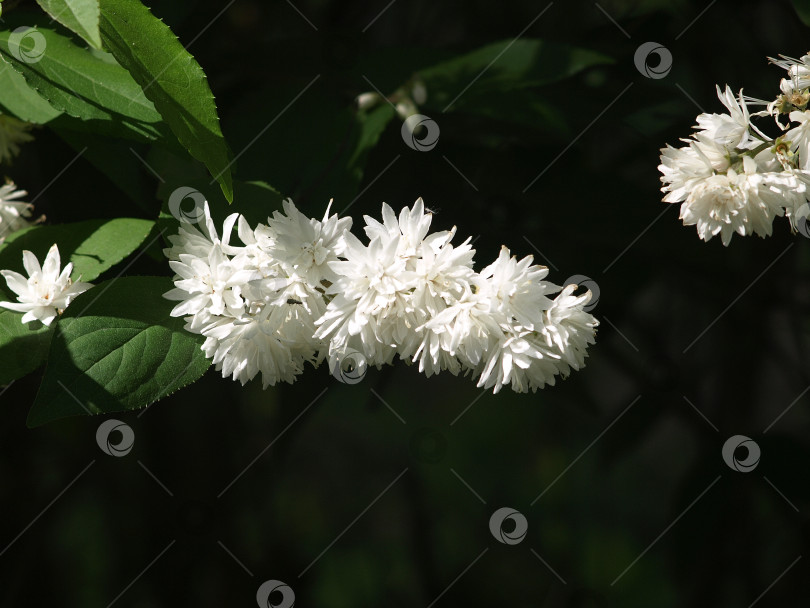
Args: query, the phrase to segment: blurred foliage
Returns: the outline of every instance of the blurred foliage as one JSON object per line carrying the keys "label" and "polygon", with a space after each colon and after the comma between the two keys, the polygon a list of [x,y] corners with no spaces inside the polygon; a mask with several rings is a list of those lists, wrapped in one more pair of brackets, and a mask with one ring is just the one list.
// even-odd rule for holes
{"label": "blurred foliage", "polygon": [[[125,458],[107,457],[95,443],[100,418],[76,417],[26,431],[25,423],[42,371],[13,382],[2,394],[0,434],[0,606],[252,605],[261,582],[277,578],[295,589],[297,604],[338,607],[458,605],[637,607],[786,605],[804,601],[810,591],[807,563],[810,499],[805,473],[810,457],[808,400],[810,341],[810,244],[778,222],[773,238],[704,243],[659,199],[658,149],[687,134],[699,110],[718,111],[715,82],[766,99],[776,92],[781,74],[765,57],[805,54],[808,32],[789,1],[616,1],[551,4],[526,2],[365,2],[153,1],[152,7],[205,69],[234,158],[235,210],[243,187],[252,214],[290,194],[307,214],[319,217],[332,197],[335,210],[378,215],[382,200],[400,208],[421,196],[437,212],[433,225],[473,236],[480,261],[494,258],[502,244],[549,265],[558,284],[576,272],[591,276],[600,286],[600,334],[585,371],[535,395],[481,394],[467,378],[425,378],[404,364],[369,374],[359,385],[341,385],[324,370],[310,371],[296,385],[264,390],[254,382],[242,388],[210,371],[199,381],[142,412],[116,415],[135,430],[135,447]],[[64,114],[38,132],[7,174],[39,196],[36,207],[55,224],[126,215],[154,220],[184,159],[177,145],[120,140],[121,132],[87,140],[86,123]],[[419,153],[403,144],[400,122],[387,102],[364,112],[353,107],[355,96],[376,88],[389,96],[432,66],[453,65],[489,47],[492,66],[445,112],[441,111],[469,83],[459,74],[441,94],[428,86],[424,109],[442,128],[437,148]],[[759,466],[748,475],[732,471],[721,459],[722,444],[735,433],[751,436],[763,450]],[[662,80],[645,79],[632,64],[635,48],[652,39],[673,52],[674,69]],[[584,49],[601,59],[561,81],[542,76],[562,67],[533,51],[548,45]],[[528,536],[514,547],[498,543],[489,531],[489,516],[506,505],[528,518]],[[130,275],[166,275],[157,244],[127,270]],[[27,1],[10,11],[4,2],[4,20],[35,5]],[[111,278],[124,268],[118,263],[100,277]],[[86,145],[87,152],[50,184]]]}

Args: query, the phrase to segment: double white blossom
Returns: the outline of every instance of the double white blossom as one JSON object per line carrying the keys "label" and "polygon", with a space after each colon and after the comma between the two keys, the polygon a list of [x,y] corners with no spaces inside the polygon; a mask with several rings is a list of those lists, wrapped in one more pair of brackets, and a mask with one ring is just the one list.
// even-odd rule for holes
{"label": "double white blossom", "polygon": [[23,264],[29,278],[11,270],[1,270],[0,274],[4,277],[8,286],[17,296],[17,302],[0,301],[0,306],[10,310],[25,313],[21,320],[23,324],[38,320],[49,326],[56,317],[64,311],[75,297],[91,288],[92,284],[78,281],[73,283],[70,277],[74,264],[68,263],[60,273],[61,263],[58,247],[55,243],[50,249],[42,265],[33,253],[27,250],[23,252]]}
{"label": "double white blossom", "polygon": [[[576,296],[574,284],[563,289],[545,280],[549,270],[532,264],[531,256],[518,261],[504,247],[496,261],[479,272],[474,271],[470,238],[459,245],[451,244],[457,230],[429,233],[432,217],[420,199],[397,215],[389,205],[382,206],[382,221],[365,216],[365,243],[350,232],[351,220],[327,213],[321,221],[305,217],[290,200],[265,223],[253,228],[236,213],[226,218],[220,239],[206,205],[200,228],[184,224],[165,251],[176,274],[175,287],[164,296],[178,302],[171,314],[185,318],[187,330],[206,336],[202,349],[222,373],[244,383],[261,373],[264,386],[294,381],[308,362],[317,367],[326,358],[333,373],[347,356],[360,353],[364,364],[380,367],[401,358],[429,376],[445,370],[473,375],[480,386],[498,391],[506,384],[519,393],[540,388],[582,367],[598,323],[584,308],[591,296],[589,292]],[[230,243],[234,229],[241,244]]]}
{"label": "double white blossom", "polygon": [[[723,91],[717,86],[717,95],[728,112],[721,114],[701,114],[697,119],[696,132],[682,141],[687,145],[677,148],[669,146],[661,150],[661,170],[665,202],[681,203],[680,218],[686,226],[695,225],[700,238],[706,241],[719,235],[724,245],[728,245],[734,233],[744,236],[755,234],[761,237],[771,236],[774,217],[786,216],[795,221],[798,211],[810,198],[810,114],[807,108],[810,97],[810,54],[798,60],[784,57],[770,61],[787,70],[789,77],[780,82],[781,94],[771,103],[744,97],[741,89],[736,97],[728,85]],[[775,136],[768,135],[754,123],[754,118],[775,117]],[[760,105],[765,108],[751,113],[749,105]],[[782,124],[786,116],[789,124]]]}
{"label": "double white blossom", "polygon": [[[206,203],[203,222],[199,229],[189,224],[182,224],[179,233],[169,238],[171,246],[164,251],[175,274],[175,288],[164,295],[169,299],[181,301],[173,308],[172,315],[185,317],[187,330],[206,336],[202,349],[225,377],[230,376],[244,384],[261,372],[264,388],[282,381],[291,383],[303,371],[306,361],[316,366],[326,355],[326,345],[314,338],[315,322],[325,311],[324,287],[337,278],[327,264],[336,260],[343,247],[343,234],[351,225],[351,219],[339,219],[328,211],[322,221],[307,218],[288,200],[284,205],[284,213],[276,212],[266,223],[252,229],[240,214],[232,214],[225,220],[221,239],[218,234]],[[235,228],[242,245],[232,244],[230,239]]]}

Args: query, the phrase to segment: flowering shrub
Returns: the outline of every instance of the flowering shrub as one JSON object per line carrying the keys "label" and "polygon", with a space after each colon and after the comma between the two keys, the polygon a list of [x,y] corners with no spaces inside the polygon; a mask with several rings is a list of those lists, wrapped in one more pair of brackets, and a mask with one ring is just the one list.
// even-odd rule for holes
{"label": "flowering shrub", "polygon": [[[6,169],[33,147],[39,128],[49,127],[79,153],[62,171],[82,156],[111,179],[143,210],[135,215],[58,224],[35,212],[41,191],[30,196],[10,181],[0,188],[0,268],[6,284],[0,288],[0,385],[46,366],[29,422],[34,425],[63,416],[143,407],[197,380],[211,366],[243,384],[260,375],[263,387],[292,381],[324,361],[338,379],[358,381],[367,367],[404,361],[430,377],[443,371],[474,377],[479,388],[533,392],[582,367],[599,322],[589,313],[591,293],[570,280],[563,288],[547,281],[548,269],[503,247],[495,262],[476,270],[471,239],[453,245],[456,230],[429,232],[433,215],[420,200],[398,212],[383,204],[381,220],[365,216],[365,241],[351,232],[352,219],[326,211],[322,220],[311,219],[267,183],[234,179],[235,162],[275,122],[275,117],[235,156],[223,136],[214,98],[202,68],[169,29],[138,0],[53,0],[39,2],[45,13],[10,4],[0,34],[0,166]],[[335,159],[307,150],[305,162],[327,172],[338,166],[330,195],[343,202],[358,191],[367,156],[390,122],[400,118],[402,143],[414,153],[429,151],[438,144],[439,124],[419,112],[431,106],[472,108],[487,117],[488,90],[506,83],[549,83],[610,60],[594,52],[526,38],[493,44],[404,76],[390,96],[357,88],[336,123],[350,134]],[[480,109],[472,104],[475,92],[461,100],[471,71],[485,71],[510,48],[516,58],[478,81]],[[122,169],[121,154],[149,173],[162,205],[154,205],[140,177]],[[143,256],[160,265],[154,276],[138,276],[127,271]],[[555,62],[528,63],[521,58],[547,53]],[[285,190],[284,171],[275,170],[272,180]],[[302,172],[320,188],[318,173]],[[323,130],[339,128],[325,120]]]}
{"label": "flowering shrub", "polygon": [[[668,145],[662,150],[660,170],[665,202],[681,203],[680,217],[685,225],[696,225],[698,234],[705,242],[718,234],[726,247],[735,232],[743,236],[755,234],[761,237],[771,236],[773,218],[784,216],[790,219],[793,230],[804,230],[804,222],[810,211],[807,202],[810,197],[810,109],[810,54],[798,59],[782,57],[769,61],[787,71],[788,77],[781,79],[779,95],[770,102],[734,93],[728,85],[724,90],[717,86],[717,96],[728,112],[721,114],[700,114],[697,118],[696,132],[682,141],[688,145],[677,148]],[[750,107],[762,107],[752,114]],[[764,123],[755,124],[754,119],[763,119]]]}

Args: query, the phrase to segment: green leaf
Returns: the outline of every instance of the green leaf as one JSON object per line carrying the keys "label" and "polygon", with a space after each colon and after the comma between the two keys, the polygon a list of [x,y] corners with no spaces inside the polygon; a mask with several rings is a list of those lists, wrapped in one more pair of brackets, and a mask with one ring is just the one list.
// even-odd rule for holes
{"label": "green leaf", "polygon": [[51,245],[58,244],[63,267],[70,261],[74,264],[72,276],[73,280],[93,281],[103,272],[120,262],[137,248],[144,240],[154,226],[154,222],[141,219],[118,218],[111,220],[92,220],[60,225],[35,226],[12,233],[0,247],[0,268],[23,272],[22,255],[23,250],[32,251],[42,263]]}
{"label": "green leaf", "polygon": [[548,84],[568,78],[589,67],[614,62],[610,58],[594,51],[538,39],[520,39],[497,42],[460,56],[419,71],[418,75],[425,83],[428,94],[426,108],[442,111],[461,110],[474,110],[477,96],[505,92]]}
{"label": "green leaf", "polygon": [[24,121],[39,124],[45,124],[58,116],[62,113],[51,106],[48,102],[26,83],[25,79],[4,60],[0,54],[0,106],[6,111]]}
{"label": "green leaf", "polygon": [[101,0],[101,33],[103,42],[122,66],[128,69],[161,114],[179,140],[194,158],[204,163],[212,175],[219,183],[228,201],[233,201],[232,179],[230,171],[231,155],[221,131],[215,101],[202,68],[186,50],[168,27],[154,16],[139,0]]}
{"label": "green leaf", "polygon": [[44,24],[30,30],[0,31],[0,53],[9,64],[24,77],[25,81],[55,108],[69,115],[86,120],[97,121],[99,131],[142,140],[161,137],[160,125],[162,117],[140,87],[125,69],[110,60],[109,55],[79,47],[72,40]]}
{"label": "green leaf", "polygon": [[[0,385],[7,384],[35,370],[45,362],[53,333],[54,326],[48,327],[37,321],[25,324],[21,322],[23,313],[2,309],[0,313]],[[4,294],[3,299],[9,301]]]}
{"label": "green leaf", "polygon": [[98,0],[37,0],[38,4],[57,21],[79,35],[92,46],[97,49],[101,49],[101,40],[99,32],[99,9]]}
{"label": "green leaf", "polygon": [[161,296],[172,287],[171,279],[163,277],[123,277],[102,283],[76,299],[58,321],[42,384],[28,418],[28,426],[37,426],[66,416],[106,413],[144,407],[197,380],[210,365],[200,348],[204,338],[183,330],[184,320],[169,316],[173,303]]}

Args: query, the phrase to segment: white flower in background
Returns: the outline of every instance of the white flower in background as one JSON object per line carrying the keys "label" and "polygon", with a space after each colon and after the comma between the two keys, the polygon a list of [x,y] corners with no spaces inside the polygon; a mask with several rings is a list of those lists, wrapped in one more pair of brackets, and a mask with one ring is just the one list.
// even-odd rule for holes
{"label": "white flower in background", "polygon": [[810,54],[797,59],[781,55],[779,59],[769,58],[772,63],[787,70],[789,78],[780,81],[780,89],[784,94],[789,95],[796,91],[800,91],[810,87]]}
{"label": "white flower in background", "polygon": [[0,187],[0,240],[4,239],[14,232],[32,225],[31,219],[33,206],[29,203],[19,200],[27,195],[26,191],[17,189],[14,183],[9,182]]}
{"label": "white flower in background", "polygon": [[31,125],[8,115],[0,115],[0,164],[9,163],[13,158],[19,154],[19,144],[25,143],[34,140],[33,136],[29,132]]}
{"label": "white flower in background", "polygon": [[[736,98],[728,86],[723,90],[717,87],[718,98],[728,110],[727,114],[701,114],[697,120],[699,130],[683,141],[688,145],[680,148],[669,146],[661,150],[660,170],[664,202],[681,203],[680,217],[685,225],[695,225],[700,238],[706,241],[719,234],[724,245],[728,245],[733,234],[771,236],[774,217],[787,216],[793,225],[798,212],[807,202],[810,195],[810,111],[806,109],[810,101],[810,54],[798,59],[781,56],[770,61],[787,70],[789,78],[781,81],[779,94],[774,101],[768,102],[744,96],[741,89]],[[773,115],[781,132],[773,136],[767,135],[753,124],[752,118]],[[747,109],[751,104],[768,106],[766,110],[752,113]]]}
{"label": "white flower in background", "polygon": [[34,254],[29,251],[23,251],[23,261],[24,267],[29,276],[27,279],[19,273],[9,270],[0,271],[8,286],[17,296],[18,302],[0,302],[0,306],[15,311],[25,313],[21,320],[24,324],[37,320],[49,326],[55,318],[64,311],[75,297],[91,288],[92,284],[84,282],[71,282],[70,275],[73,269],[73,263],[68,263],[60,273],[61,262],[58,248],[55,243],[50,249],[42,266]]}
{"label": "white flower in background", "polygon": [[[321,221],[306,217],[289,200],[263,224],[253,229],[243,217],[228,216],[220,240],[206,204],[201,229],[183,224],[165,252],[175,273],[175,287],[163,296],[179,302],[170,314],[185,317],[187,330],[206,336],[202,349],[222,374],[244,383],[261,374],[263,386],[295,381],[308,363],[316,368],[326,357],[334,374],[345,356],[358,352],[364,359],[362,366],[391,364],[396,357],[418,366],[428,376],[444,371],[476,375],[479,385],[498,391],[507,384],[517,391],[535,390],[582,366],[587,345],[592,343],[597,320],[581,309],[590,295],[573,297],[567,287],[564,301],[547,297],[561,289],[545,280],[549,270],[532,264],[532,257],[516,260],[505,247],[496,261],[478,274],[473,269],[473,251],[469,239],[457,247],[451,244],[457,229],[429,233],[432,217],[420,199],[396,215],[389,205],[382,206],[382,221],[365,216],[367,244],[349,232],[351,220],[326,213]],[[229,242],[235,226],[241,245]]]}

